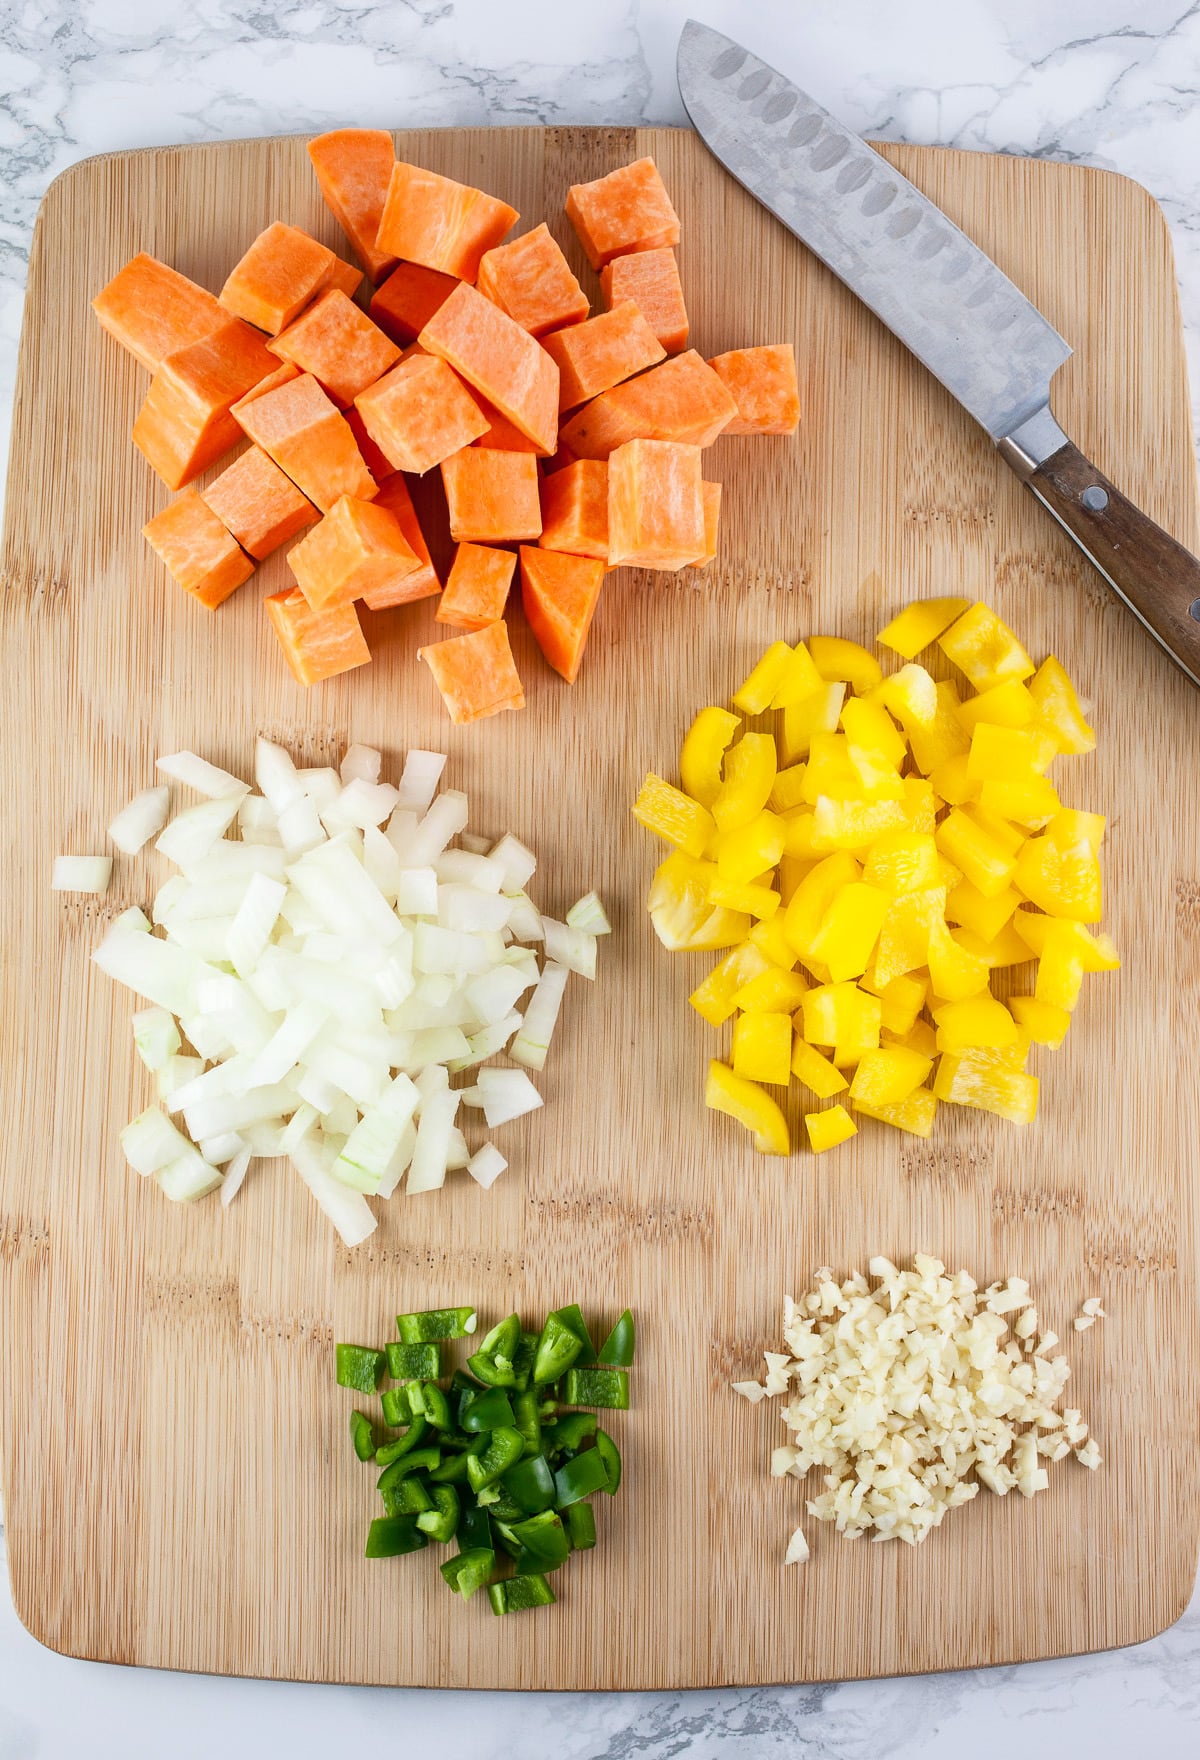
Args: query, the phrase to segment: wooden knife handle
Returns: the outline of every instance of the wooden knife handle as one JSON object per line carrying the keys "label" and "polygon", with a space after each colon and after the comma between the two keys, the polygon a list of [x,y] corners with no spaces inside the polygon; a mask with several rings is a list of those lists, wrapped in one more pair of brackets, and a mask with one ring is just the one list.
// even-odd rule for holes
{"label": "wooden knife handle", "polygon": [[1070,441],[1044,460],[1027,479],[1030,488],[1065,528],[1131,610],[1194,683],[1200,686],[1200,561],[1129,501]]}

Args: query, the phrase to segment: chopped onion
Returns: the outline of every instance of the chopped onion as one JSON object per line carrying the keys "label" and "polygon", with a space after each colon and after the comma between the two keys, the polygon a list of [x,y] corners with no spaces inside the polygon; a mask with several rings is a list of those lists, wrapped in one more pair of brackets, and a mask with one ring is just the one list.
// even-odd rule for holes
{"label": "chopped onion", "polygon": [[544,940],[543,920],[525,893],[518,893],[511,898],[508,926],[514,938],[519,942],[539,942]]}
{"label": "chopped onion", "polygon": [[146,1068],[155,1073],[163,1069],[181,1048],[181,1040],[175,1020],[169,1012],[161,1008],[152,1008],[134,1013],[132,1024],[135,1047]]}
{"label": "chopped onion", "polygon": [[445,1088],[422,1099],[416,1141],[408,1174],[406,1190],[411,1195],[438,1188],[444,1183],[450,1157],[451,1136],[459,1102],[458,1092]]}
{"label": "chopped onion", "polygon": [[220,1194],[220,1200],[223,1207],[228,1207],[244,1181],[253,1153],[251,1146],[247,1143],[225,1167]]}
{"label": "chopped onion", "polygon": [[333,1178],[326,1164],[325,1155],[315,1142],[310,1132],[291,1147],[291,1159],[322,1210],[333,1224],[345,1244],[351,1248],[361,1244],[377,1226],[376,1219],[362,1194],[351,1190]]}
{"label": "chopped onion", "polygon": [[544,1103],[524,1070],[493,1067],[480,1068],[476,1085],[488,1127],[494,1128],[541,1107]]}
{"label": "chopped onion", "polygon": [[206,854],[222,836],[237,815],[241,797],[232,795],[202,803],[175,816],[156,841],[156,849],[174,862],[187,873],[190,867]]}
{"label": "chopped onion", "polygon": [[508,1050],[513,1061],[533,1070],[541,1070],[544,1066],[557,1021],[569,973],[567,967],[549,961],[543,970],[537,986],[526,1008],[522,1028]]}
{"label": "chopped onion", "polygon": [[222,1167],[235,1158],[246,1146],[243,1138],[237,1132],[230,1132],[203,1139],[199,1145],[201,1155],[213,1166]]}
{"label": "chopped onion", "polygon": [[581,929],[572,928],[554,919],[543,916],[542,920],[544,932],[546,957],[589,979],[594,979],[596,967],[596,936]]}
{"label": "chopped onion", "polygon": [[120,1143],[129,1165],[142,1177],[152,1176],[193,1147],[158,1106],[150,1106],[120,1132]]}
{"label": "chopped onion", "polygon": [[169,811],[169,788],[164,785],[145,790],[134,797],[108,825],[108,834],[111,840],[122,853],[132,856],[138,853],[151,838],[156,836],[165,826]]}
{"label": "chopped onion", "polygon": [[434,867],[406,867],[401,870],[397,884],[396,911],[403,916],[425,916],[436,917],[438,913],[438,877]]}
{"label": "chopped onion", "polygon": [[611,925],[597,893],[591,891],[578,900],[566,914],[566,924],[569,928],[585,931],[593,936],[600,936],[611,933]]}
{"label": "chopped onion", "polygon": [[399,808],[423,813],[427,810],[436,793],[446,762],[445,755],[412,748],[407,754],[399,788]]}
{"label": "chopped onion", "polygon": [[382,757],[380,750],[359,744],[353,744],[347,748],[340,767],[340,776],[344,785],[359,779],[374,783],[379,781]]}
{"label": "chopped onion", "polygon": [[506,833],[490,851],[490,858],[502,866],[505,872],[504,891],[515,894],[524,892],[536,869],[536,859],[530,850],[511,833]]}
{"label": "chopped onion", "polygon": [[176,1202],[192,1202],[206,1195],[221,1184],[222,1178],[220,1171],[209,1164],[196,1149],[189,1145],[185,1153],[162,1169],[157,1176],[159,1185],[166,1196]]}
{"label": "chopped onion", "polygon": [[185,750],[158,759],[156,767],[160,772],[211,799],[221,799],[234,794],[240,799],[250,792],[249,786],[238,778],[191,752]]}
{"label": "chopped onion", "polygon": [[108,890],[112,869],[112,858],[104,856],[58,856],[53,862],[51,884],[52,890],[93,894],[103,894]]}
{"label": "chopped onion", "polygon": [[490,1188],[498,1177],[508,1166],[506,1159],[490,1141],[484,1143],[467,1162],[467,1171],[485,1190]]}
{"label": "chopped onion", "polygon": [[286,808],[302,798],[303,791],[296,768],[289,754],[281,747],[259,736],[256,745],[255,777],[259,789],[278,815]]}

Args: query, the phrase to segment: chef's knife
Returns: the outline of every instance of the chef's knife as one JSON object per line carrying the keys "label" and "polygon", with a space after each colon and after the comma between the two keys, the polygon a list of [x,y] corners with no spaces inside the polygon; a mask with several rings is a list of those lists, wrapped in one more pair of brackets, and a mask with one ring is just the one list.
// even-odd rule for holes
{"label": "chef's knife", "polygon": [[678,49],[678,82],[684,105],[698,133],[721,163],[863,300],[987,431],[1001,454],[1192,682],[1200,685],[1200,562],[1121,494],[1076,448],[1050,411],[1051,378],[1073,350],[992,260],[890,164],[793,84],[726,36],[689,20]]}

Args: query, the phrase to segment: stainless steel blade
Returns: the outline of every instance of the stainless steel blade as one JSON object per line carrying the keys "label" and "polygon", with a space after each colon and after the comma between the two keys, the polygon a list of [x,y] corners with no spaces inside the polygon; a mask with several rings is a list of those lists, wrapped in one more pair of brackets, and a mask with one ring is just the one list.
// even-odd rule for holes
{"label": "stainless steel blade", "polygon": [[1024,427],[1018,448],[1047,425],[1044,447],[1066,438],[1048,416],[1037,417],[1048,405],[1051,376],[1073,351],[1030,301],[942,211],[871,148],[791,82],[724,35],[690,20],[682,33],[678,54],[678,81],[683,102],[697,131],[724,165],[862,299],[1000,444]]}

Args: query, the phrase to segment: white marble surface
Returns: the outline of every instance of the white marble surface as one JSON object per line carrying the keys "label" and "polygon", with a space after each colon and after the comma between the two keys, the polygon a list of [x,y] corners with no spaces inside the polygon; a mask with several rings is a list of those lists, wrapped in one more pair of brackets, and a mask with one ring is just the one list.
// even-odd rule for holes
{"label": "white marble surface", "polygon": [[[683,121],[673,77],[674,41],[688,11],[737,36],[789,71],[852,126],[884,137],[1085,160],[1122,171],[1148,185],[1172,221],[1196,387],[1200,389],[1200,12],[1197,0],[632,0],[0,0],[0,460],[4,456],[28,244],[37,204],[54,174],[85,155],[116,148],[363,123],[373,125]],[[1200,1753],[1200,1596],[1174,1630],[1132,1651],[986,1672],[839,1686],[675,1695],[476,1696],[257,1683],[114,1669],[57,1658],[27,1637],[0,1590],[0,1760],[43,1760],[82,1751],[96,1760],[288,1753],[297,1759],[394,1746],[495,1760],[515,1754],[598,1760],[688,1754],[703,1760],[800,1755],[827,1760],[1064,1756],[1106,1760],[1140,1747],[1164,1760]]]}

